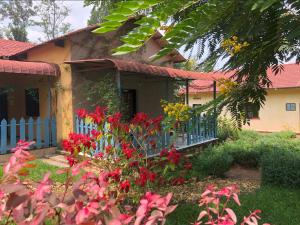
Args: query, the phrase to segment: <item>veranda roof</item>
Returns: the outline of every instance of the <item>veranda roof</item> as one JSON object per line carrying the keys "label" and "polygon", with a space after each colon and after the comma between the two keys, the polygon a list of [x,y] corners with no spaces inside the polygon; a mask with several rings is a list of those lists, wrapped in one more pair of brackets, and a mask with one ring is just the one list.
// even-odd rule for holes
{"label": "veranda roof", "polygon": [[60,72],[59,65],[40,62],[29,62],[25,61],[5,60],[0,60],[0,73],[20,74],[48,76],[59,76]]}
{"label": "veranda roof", "polygon": [[120,71],[127,72],[131,72],[147,74],[183,79],[194,80],[194,79],[203,80],[208,80],[212,81],[215,80],[214,74],[209,74],[200,72],[190,71],[183,70],[166,67],[151,65],[133,61],[129,61],[125,60],[117,59],[101,58],[103,59],[86,59],[69,61],[65,61],[65,63],[73,65],[94,67],[96,69],[107,69],[114,68]]}

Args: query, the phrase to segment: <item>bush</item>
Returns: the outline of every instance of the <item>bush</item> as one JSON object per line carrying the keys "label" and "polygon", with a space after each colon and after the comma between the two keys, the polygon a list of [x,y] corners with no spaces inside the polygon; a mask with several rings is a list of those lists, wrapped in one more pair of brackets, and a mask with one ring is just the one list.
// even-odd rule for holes
{"label": "bush", "polygon": [[296,133],[292,131],[280,131],[282,132],[277,132],[269,134],[268,136],[273,137],[285,139],[289,139],[296,138]]}
{"label": "bush", "polygon": [[215,151],[207,151],[201,154],[194,160],[193,164],[194,170],[203,175],[211,175],[221,177],[225,174],[224,173],[228,171],[232,165],[233,161],[233,159],[231,155],[223,151],[217,151],[213,150]]}
{"label": "bush", "polygon": [[287,131],[270,134],[260,134],[257,132],[248,130],[238,131],[236,140],[228,140],[218,145],[209,147],[206,152],[197,157],[194,163],[198,169],[193,173],[202,173],[206,175],[224,176],[224,173],[228,171],[232,165],[236,164],[250,168],[259,168],[262,164],[262,156],[265,155],[269,157],[268,160],[272,161],[273,154],[269,153],[273,151],[290,152],[300,152],[300,140],[294,138],[296,134]]}
{"label": "bush", "polygon": [[260,149],[251,142],[243,140],[236,140],[238,141],[233,141],[225,143],[225,144],[220,146],[219,149],[231,155],[233,159],[233,163],[236,164],[247,167],[258,167],[260,163],[261,154]]}
{"label": "bush", "polygon": [[218,138],[220,141],[224,141],[228,139],[237,139],[238,135],[238,129],[237,127],[232,120],[229,119],[224,117],[219,117],[218,119],[218,123],[217,134]]}
{"label": "bush", "polygon": [[288,187],[300,187],[300,153],[299,151],[284,149],[274,149],[267,153],[263,154],[262,161],[262,184],[270,184]]}

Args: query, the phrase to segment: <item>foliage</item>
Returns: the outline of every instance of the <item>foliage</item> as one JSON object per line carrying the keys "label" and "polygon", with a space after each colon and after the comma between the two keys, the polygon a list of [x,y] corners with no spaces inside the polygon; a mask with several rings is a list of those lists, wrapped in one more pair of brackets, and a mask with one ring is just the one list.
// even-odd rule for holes
{"label": "foliage", "polygon": [[234,140],[235,138],[236,140],[239,132],[238,128],[234,122],[230,119],[225,117],[219,116],[217,122],[217,136],[220,141],[224,141],[230,139]]}
{"label": "foliage", "polygon": [[84,0],[84,6],[92,6],[91,14],[89,19],[87,23],[89,24],[87,25],[94,25],[103,22],[104,17],[107,16],[109,11],[115,3],[122,1],[120,0]]}
{"label": "foliage", "polygon": [[118,224],[163,224],[167,215],[174,210],[177,206],[168,206],[171,200],[172,194],[163,197],[157,194],[147,192],[141,200],[136,212],[128,206],[120,206],[117,201],[113,198],[113,194],[108,191],[108,173],[101,171],[96,173],[90,172],[84,172],[78,181],[73,181],[73,176],[77,175],[81,169],[90,162],[87,161],[58,172],[67,174],[66,182],[63,187],[64,191],[62,195],[56,194],[53,190],[52,182],[49,177],[51,173],[47,173],[41,181],[37,183],[36,187],[33,191],[26,183],[21,181],[20,176],[26,176],[28,168],[35,167],[30,161],[33,157],[25,149],[29,149],[30,143],[20,142],[15,150],[14,154],[4,168],[4,175],[1,180],[0,193],[0,218],[5,220],[6,224],[14,222],[18,224],[28,224],[35,225],[42,224],[47,220],[51,219],[55,224],[105,224],[109,225]]}
{"label": "foliage", "polygon": [[293,28],[299,26],[299,14],[300,2],[296,0],[252,0],[248,1],[220,0],[197,1],[191,0],[156,0],[146,1],[132,0],[122,2],[115,7],[106,18],[106,22],[102,23],[100,28],[96,29],[94,33],[102,33],[112,31],[120,27],[128,17],[139,15],[142,9],[148,9],[150,13],[144,16],[138,17],[137,26],[121,39],[124,43],[116,49],[116,55],[135,51],[142,46],[144,42],[159,29],[163,29],[165,33],[164,39],[169,43],[152,58],[156,59],[182,47],[187,51],[194,52],[200,61],[204,57],[203,64],[206,70],[212,70],[219,60],[225,60],[222,71],[235,70],[234,79],[239,83],[239,87],[234,90],[219,107],[226,105],[234,117],[241,122],[249,122],[243,114],[245,114],[245,105],[250,102],[259,107],[265,102],[266,89],[271,83],[266,73],[267,69],[271,68],[277,75],[282,69],[281,64],[293,58],[298,62],[300,58],[299,47],[299,32]]}
{"label": "foliage", "polygon": [[[279,187],[263,186],[257,190],[253,192],[247,193],[242,193],[239,195],[240,201],[242,204],[240,207],[233,202],[229,203],[230,208],[232,208],[236,214],[239,222],[242,222],[242,217],[249,213],[249,209],[254,209],[258,208],[262,211],[261,216],[262,217],[261,222],[279,225],[296,225],[300,224],[300,219],[299,217],[300,205],[296,203],[300,201],[300,190],[294,189],[290,189]],[[183,203],[179,204],[175,211],[168,217],[166,225],[178,225],[187,224],[191,221],[198,216],[199,208],[198,204],[193,204]]]}
{"label": "foliage", "polygon": [[119,97],[117,88],[115,84],[113,76],[111,74],[107,74],[109,75],[106,75],[102,78],[98,80],[88,80],[83,88],[84,95],[85,97],[85,101],[81,103],[83,104],[81,105],[88,105],[92,108],[94,108],[98,105],[105,105],[107,108],[107,113],[111,115],[119,111],[121,107],[120,104],[120,97]]}
{"label": "foliage", "polygon": [[[154,185],[170,184],[174,185],[181,184],[185,182],[184,176],[192,167],[187,158],[183,156],[171,145],[168,149],[164,149],[160,152],[158,140],[153,138],[160,134],[162,117],[150,118],[144,113],[137,113],[129,124],[122,122],[120,113],[118,112],[112,115],[107,115],[104,108],[96,107],[95,111],[90,113],[83,109],[78,110],[78,116],[85,119],[86,123],[91,123],[97,127],[91,132],[92,136],[89,134],[70,134],[69,139],[63,141],[63,148],[70,153],[68,159],[71,166],[79,160],[78,155],[89,156],[95,155],[96,159],[92,162],[93,166],[99,170],[104,168],[109,172],[108,176],[110,185],[109,189],[116,194],[117,199],[121,199],[128,195],[132,196],[135,202],[140,196],[148,188]],[[94,153],[96,146],[102,137],[106,137],[105,152]],[[159,156],[148,159],[150,149],[152,153],[159,153]],[[180,173],[174,173],[176,168],[180,170]]]}
{"label": "foliage", "polygon": [[3,20],[7,20],[8,24],[7,28],[5,30],[5,34],[6,38],[24,42],[28,41],[26,28],[32,24],[32,17],[36,15],[36,10],[33,5],[33,1],[31,0],[26,0],[22,1],[16,0],[12,0],[8,1],[0,1],[0,20],[3,21]]}
{"label": "foliage", "polygon": [[53,39],[66,33],[70,30],[70,23],[68,23],[64,22],[66,18],[69,14],[71,9],[67,7],[64,3],[64,1],[60,1],[59,4],[54,0],[42,0],[38,5],[39,10],[38,11],[39,21],[35,22],[35,25],[37,25],[41,27],[45,36],[46,41],[49,40]]}
{"label": "foliage", "polygon": [[[277,163],[282,163],[283,166],[297,167],[297,156],[294,161],[286,162],[290,165],[284,165],[274,152],[278,153],[283,152],[282,157],[292,156],[300,153],[300,144],[299,140],[295,139],[293,132],[280,132],[272,134],[260,134],[257,132],[244,130],[246,131],[239,131],[233,140],[229,140],[209,148],[203,153],[198,155],[193,161],[193,165],[196,171],[201,174],[208,175],[223,176],[225,172],[229,170],[232,165],[237,164],[246,167],[255,168],[262,167],[271,170],[270,166],[274,165],[274,168],[278,168]],[[292,170],[285,170],[281,173],[276,173],[283,179],[283,173],[288,173]],[[265,173],[269,174],[267,170]],[[269,175],[272,176],[273,172]]]}
{"label": "foliage", "polygon": [[293,151],[289,149],[275,149],[263,155],[262,160],[262,180],[263,184],[269,184],[282,186],[289,187],[295,187],[300,188],[300,147],[298,151]]}
{"label": "foliage", "polygon": [[219,177],[223,177],[225,172],[227,172],[231,167],[233,163],[233,157],[229,154],[223,151],[214,150],[210,149],[212,150],[207,150],[206,152],[202,153],[194,159],[193,160],[193,170],[199,172],[197,173],[201,175],[199,176],[206,176],[211,175]]}
{"label": "foliage", "polygon": [[163,110],[167,118],[173,121],[184,122],[190,119],[192,114],[191,108],[188,105],[180,103],[173,103],[167,102],[162,100],[161,102]]}
{"label": "foliage", "polygon": [[[199,225],[206,221],[206,224],[227,225],[233,225],[237,224],[237,217],[235,213],[232,209],[228,207],[230,201],[233,200],[237,205],[241,206],[238,195],[239,191],[236,185],[225,187],[219,190],[213,185],[210,185],[202,194],[199,202],[199,206],[204,208],[200,213],[194,225]],[[260,219],[259,215],[261,212],[260,210],[256,210],[251,212],[249,216],[245,217],[244,215],[241,225],[258,225],[258,220]],[[266,223],[262,225],[270,225]]]}

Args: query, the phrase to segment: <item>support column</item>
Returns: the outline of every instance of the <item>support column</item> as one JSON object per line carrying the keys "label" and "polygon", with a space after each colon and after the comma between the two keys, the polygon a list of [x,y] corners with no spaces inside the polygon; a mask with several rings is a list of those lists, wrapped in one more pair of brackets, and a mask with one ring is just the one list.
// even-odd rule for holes
{"label": "support column", "polygon": [[47,116],[50,120],[51,118],[52,107],[52,103],[51,88],[51,82],[49,76],[48,78],[48,109]]}
{"label": "support column", "polygon": [[185,84],[186,88],[185,101],[186,105],[189,105],[189,81],[190,80],[186,79]]}
{"label": "support column", "polygon": [[[216,107],[216,103],[215,101],[214,103],[214,107],[213,111],[214,115],[213,114],[214,118],[214,136],[216,139],[217,135],[217,118]],[[214,79],[213,84],[213,96],[214,102],[216,99],[216,82]]]}
{"label": "support column", "polygon": [[116,73],[116,82],[118,94],[120,102],[119,109],[121,112],[122,100],[122,92],[121,81],[121,77],[120,72],[117,68]]}

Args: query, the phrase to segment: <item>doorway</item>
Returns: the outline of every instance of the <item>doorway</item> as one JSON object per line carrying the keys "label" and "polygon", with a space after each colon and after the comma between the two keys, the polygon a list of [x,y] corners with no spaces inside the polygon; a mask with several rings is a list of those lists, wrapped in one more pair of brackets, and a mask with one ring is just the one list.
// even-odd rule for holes
{"label": "doorway", "polygon": [[8,118],[8,106],[7,93],[1,93],[0,91],[0,120],[1,122],[4,118],[7,122]]}
{"label": "doorway", "polygon": [[123,118],[127,121],[131,120],[134,116],[135,115],[137,110],[136,109],[136,90],[132,89],[123,89],[122,94],[122,108]]}

